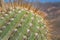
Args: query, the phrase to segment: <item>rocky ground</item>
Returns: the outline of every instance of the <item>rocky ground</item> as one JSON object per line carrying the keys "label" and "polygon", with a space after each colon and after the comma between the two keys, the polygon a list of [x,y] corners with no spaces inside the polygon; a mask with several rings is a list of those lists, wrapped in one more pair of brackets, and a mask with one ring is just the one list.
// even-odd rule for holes
{"label": "rocky ground", "polygon": [[48,28],[50,29],[50,33],[52,34],[52,40],[60,40],[60,3],[46,3],[44,8],[44,6],[40,9],[42,10],[48,14],[47,18],[46,18],[49,22],[50,23]]}

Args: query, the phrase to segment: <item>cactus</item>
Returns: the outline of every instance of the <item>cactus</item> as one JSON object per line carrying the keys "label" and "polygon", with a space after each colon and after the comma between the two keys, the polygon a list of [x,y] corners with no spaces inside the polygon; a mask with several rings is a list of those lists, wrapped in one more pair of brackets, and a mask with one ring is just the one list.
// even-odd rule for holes
{"label": "cactus", "polygon": [[4,11],[0,12],[0,40],[47,40],[46,37],[46,28],[45,30],[46,26],[43,21],[43,18],[37,14],[34,14],[33,12],[23,9],[19,9],[15,8],[15,9],[10,10],[6,12],[2,12]]}
{"label": "cactus", "polygon": [[33,9],[33,11],[31,7],[30,9],[30,5],[27,9],[25,7],[27,6],[23,7],[25,5],[21,6],[13,8],[14,7],[10,8],[9,6],[8,10],[0,12],[0,40],[47,40],[47,35],[46,37],[47,32],[45,23],[43,18],[44,16],[43,17],[43,12],[36,10],[38,9]]}

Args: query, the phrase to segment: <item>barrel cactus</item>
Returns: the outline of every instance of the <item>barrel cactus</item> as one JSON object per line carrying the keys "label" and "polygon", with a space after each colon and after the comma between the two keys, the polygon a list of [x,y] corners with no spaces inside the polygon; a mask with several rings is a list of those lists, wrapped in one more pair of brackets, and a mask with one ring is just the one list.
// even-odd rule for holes
{"label": "barrel cactus", "polygon": [[[15,8],[11,7],[9,8],[5,11],[2,10],[0,13],[0,40],[47,40],[47,34],[46,36],[47,32],[46,27],[44,20],[43,16],[44,18],[43,13],[43,12],[38,11],[40,10],[34,9],[34,10],[31,8],[29,8],[30,6],[28,8],[20,7],[22,6],[17,7],[17,5]],[[23,4],[23,6],[24,6],[24,5]]]}
{"label": "barrel cactus", "polygon": [[29,11],[24,9],[15,8],[13,9],[8,10],[10,11],[5,12],[1,11],[3,12],[0,12],[0,40],[47,40],[46,35],[46,25],[44,23],[43,19],[40,15],[36,14],[33,13],[33,11]]}

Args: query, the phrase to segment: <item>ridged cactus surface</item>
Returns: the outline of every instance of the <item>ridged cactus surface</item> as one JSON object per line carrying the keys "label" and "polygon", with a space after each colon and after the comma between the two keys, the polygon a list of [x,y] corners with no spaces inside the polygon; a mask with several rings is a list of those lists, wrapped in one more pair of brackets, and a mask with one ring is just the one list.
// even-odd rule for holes
{"label": "ridged cactus surface", "polygon": [[0,40],[47,40],[46,35],[47,31],[46,33],[46,26],[43,21],[43,18],[39,15],[34,13],[34,12],[23,9],[19,9],[15,8],[16,9],[9,9],[9,10],[5,12],[1,11],[3,12],[0,12]]}

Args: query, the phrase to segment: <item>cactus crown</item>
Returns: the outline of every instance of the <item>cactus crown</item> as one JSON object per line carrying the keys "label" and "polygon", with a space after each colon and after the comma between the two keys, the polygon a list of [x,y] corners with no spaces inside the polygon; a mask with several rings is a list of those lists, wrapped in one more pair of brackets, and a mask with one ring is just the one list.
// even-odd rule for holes
{"label": "cactus crown", "polygon": [[[36,10],[38,9],[35,9],[29,6],[28,7],[23,5],[24,6],[19,5],[21,6],[16,7],[18,6],[10,7],[5,11],[2,10],[2,12],[0,12],[0,40],[47,40],[46,35],[47,31],[46,30],[46,25],[44,23],[43,19],[44,17],[42,12],[38,11]],[[40,15],[41,15],[41,16],[40,17]]]}

